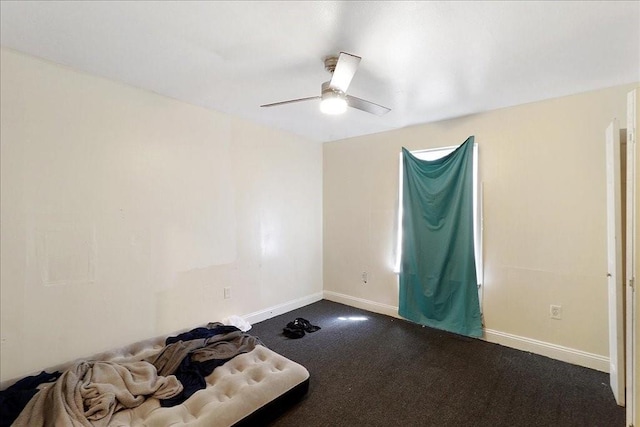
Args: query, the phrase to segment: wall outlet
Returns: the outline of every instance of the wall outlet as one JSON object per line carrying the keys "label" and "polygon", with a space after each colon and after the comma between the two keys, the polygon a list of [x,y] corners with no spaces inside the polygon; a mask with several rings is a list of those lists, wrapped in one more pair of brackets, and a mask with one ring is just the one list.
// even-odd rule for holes
{"label": "wall outlet", "polygon": [[558,305],[550,305],[550,317],[553,319],[561,320],[562,318],[562,306]]}
{"label": "wall outlet", "polygon": [[229,287],[225,287],[224,290],[224,299],[230,299],[231,297],[231,288]]}
{"label": "wall outlet", "polygon": [[368,279],[368,272],[364,271],[363,271],[361,275],[362,283],[365,284],[367,283]]}

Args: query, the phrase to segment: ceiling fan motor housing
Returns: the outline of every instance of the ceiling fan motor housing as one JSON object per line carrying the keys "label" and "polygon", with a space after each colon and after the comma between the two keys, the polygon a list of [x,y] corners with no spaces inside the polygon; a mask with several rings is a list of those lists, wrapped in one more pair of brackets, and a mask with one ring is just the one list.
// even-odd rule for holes
{"label": "ceiling fan motor housing", "polygon": [[338,57],[336,56],[329,56],[324,59],[325,69],[329,72],[333,74],[333,73],[338,62]]}
{"label": "ceiling fan motor housing", "polygon": [[327,82],[322,83],[321,92],[321,98],[323,99],[331,97],[345,98],[345,93],[338,89],[330,86],[330,81],[325,81]]}

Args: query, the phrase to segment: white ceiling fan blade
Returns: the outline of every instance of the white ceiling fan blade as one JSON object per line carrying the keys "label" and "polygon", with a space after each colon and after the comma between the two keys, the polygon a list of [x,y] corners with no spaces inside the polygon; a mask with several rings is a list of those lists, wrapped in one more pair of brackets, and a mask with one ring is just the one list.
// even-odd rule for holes
{"label": "white ceiling fan blade", "polygon": [[348,95],[346,97],[349,106],[366,112],[381,116],[389,112],[390,110],[389,108],[355,97]]}
{"label": "white ceiling fan blade", "polygon": [[341,52],[330,82],[330,87],[337,89],[345,93],[347,90],[361,60],[360,57],[343,52]]}
{"label": "white ceiling fan blade", "polygon": [[320,99],[320,96],[312,96],[314,97],[309,97],[296,99],[292,100],[284,101],[273,103],[262,105],[259,107],[270,107],[299,102],[311,100],[316,99]]}

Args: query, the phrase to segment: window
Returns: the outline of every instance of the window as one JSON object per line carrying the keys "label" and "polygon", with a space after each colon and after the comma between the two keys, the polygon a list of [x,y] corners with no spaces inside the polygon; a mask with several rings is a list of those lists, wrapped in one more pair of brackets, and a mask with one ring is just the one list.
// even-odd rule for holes
{"label": "window", "polygon": [[[483,276],[482,251],[482,192],[478,177],[478,145],[476,142],[473,147],[473,208],[474,216],[473,220],[474,234],[474,251],[478,284],[480,305],[482,310],[482,300],[481,296]],[[396,259],[394,272],[399,273],[400,267],[402,244],[402,234],[403,196],[402,192],[403,184],[403,171],[402,152],[399,153],[399,173],[398,206],[397,210],[398,214],[397,220]],[[435,160],[443,157],[453,152],[458,146],[448,147],[415,151],[411,151],[411,154],[422,160]]]}

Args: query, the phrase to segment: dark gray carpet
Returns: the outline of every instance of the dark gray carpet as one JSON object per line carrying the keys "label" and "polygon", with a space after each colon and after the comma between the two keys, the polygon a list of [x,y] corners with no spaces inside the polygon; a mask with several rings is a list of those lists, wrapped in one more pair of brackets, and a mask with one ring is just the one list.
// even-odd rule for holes
{"label": "dark gray carpet", "polygon": [[[617,406],[609,387],[607,374],[521,351],[420,326],[412,323],[324,300],[256,324],[250,333],[259,337],[269,348],[305,366],[311,374],[310,387],[306,397],[270,424],[274,426],[517,426],[596,426],[609,427],[624,426],[624,409]],[[297,317],[305,318],[322,329],[296,340],[282,336],[282,328]]]}

